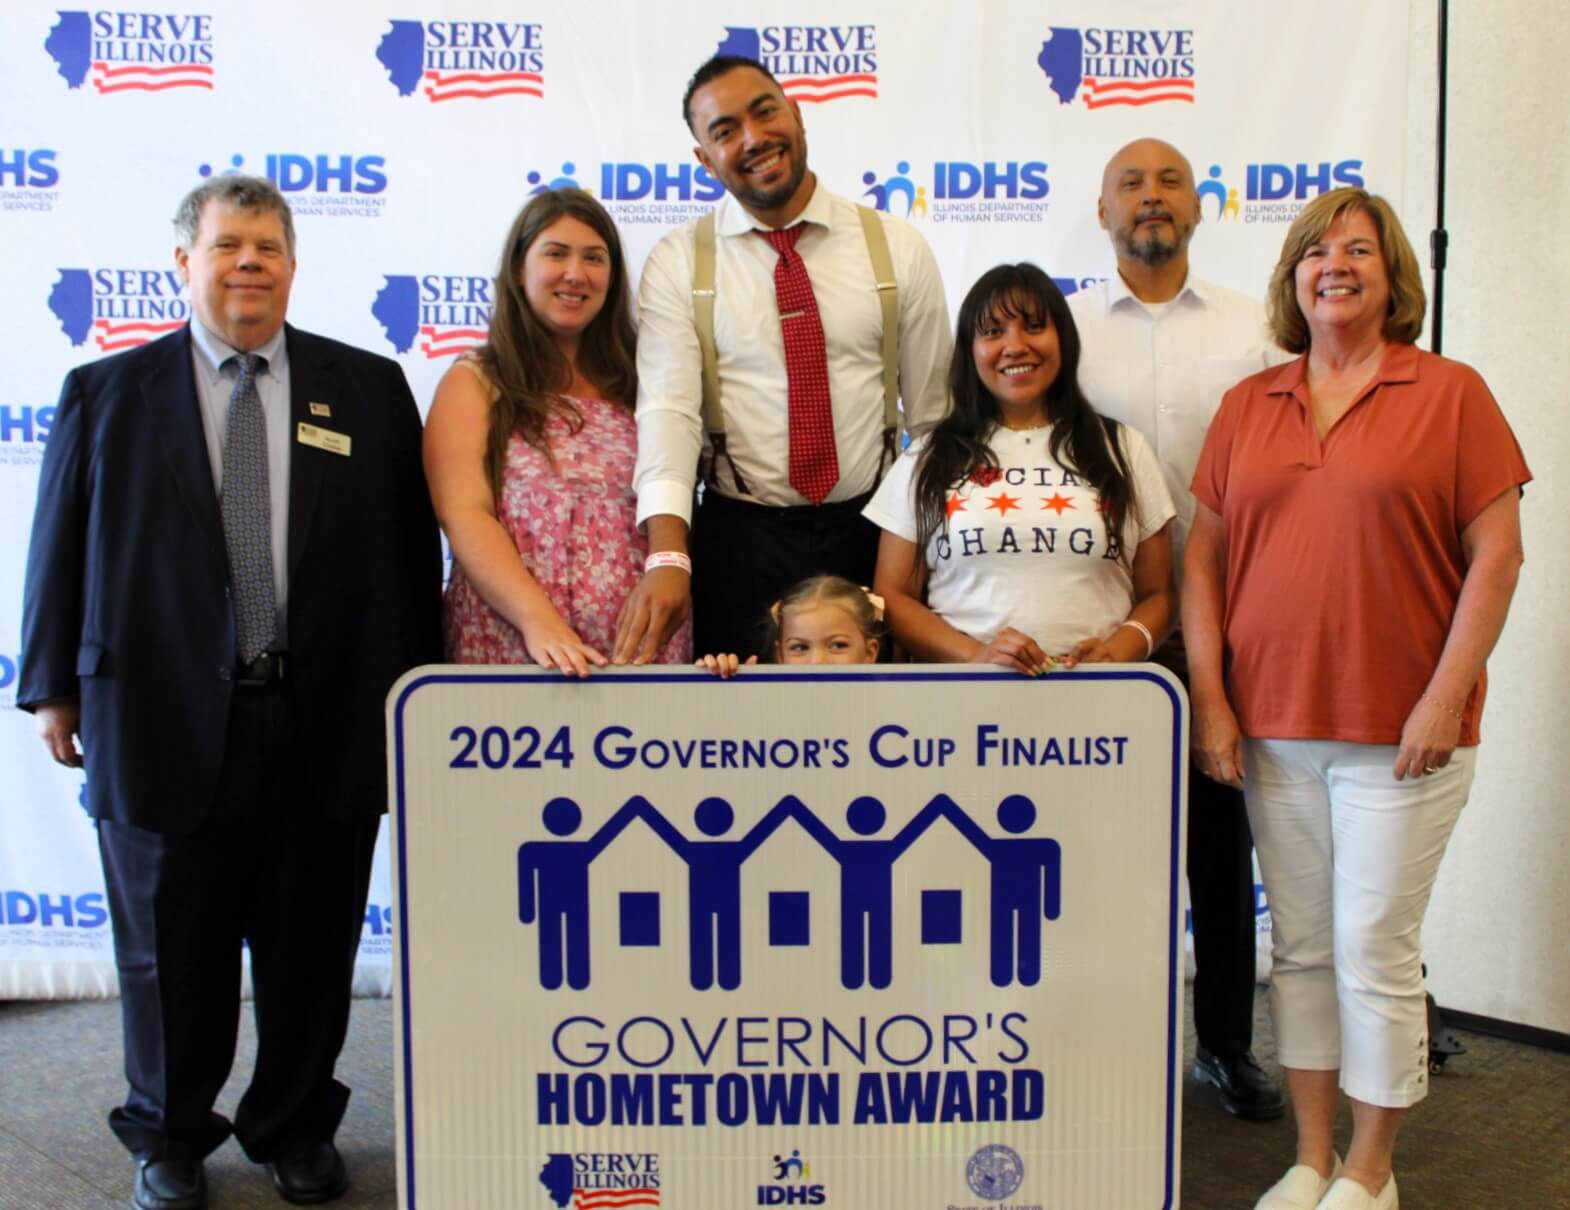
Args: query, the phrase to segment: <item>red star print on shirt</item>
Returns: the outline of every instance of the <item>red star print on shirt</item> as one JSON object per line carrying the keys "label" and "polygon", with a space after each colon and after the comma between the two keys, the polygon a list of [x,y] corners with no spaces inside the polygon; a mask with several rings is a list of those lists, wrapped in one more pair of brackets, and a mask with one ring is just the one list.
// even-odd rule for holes
{"label": "red star print on shirt", "polygon": [[1051,509],[1061,517],[1064,510],[1077,508],[1072,499],[1055,492],[1051,498],[1043,498],[1041,503],[1044,509]]}
{"label": "red star print on shirt", "polygon": [[1001,493],[996,496],[988,498],[988,507],[996,510],[1003,516],[1012,509],[1019,510],[1019,498],[1010,496],[1005,493]]}
{"label": "red star print on shirt", "polygon": [[956,493],[950,495],[947,500],[945,506],[946,517],[951,517],[957,512],[966,510],[966,502]]}

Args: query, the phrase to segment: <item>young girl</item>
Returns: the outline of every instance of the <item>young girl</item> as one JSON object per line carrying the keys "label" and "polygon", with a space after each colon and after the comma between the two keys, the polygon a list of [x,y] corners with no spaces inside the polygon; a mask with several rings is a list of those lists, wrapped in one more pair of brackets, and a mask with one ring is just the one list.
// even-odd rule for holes
{"label": "young girl", "polygon": [[1067,304],[1050,278],[1033,264],[995,267],[979,279],[960,307],[950,375],[952,411],[898,460],[864,512],[883,529],[874,588],[886,597],[893,634],[918,661],[992,663],[1037,675],[1056,663],[1145,660],[1171,627],[1175,603],[1168,524],[1175,514],[1158,462],[1139,432],[1100,418],[1078,387],[1079,340]]}
{"label": "young girl", "polygon": [[[818,575],[794,584],[770,607],[768,649],[775,664],[848,664],[876,662],[884,629],[883,599],[839,576]],[[733,676],[743,663],[734,652],[703,656],[697,664],[723,677]],[[744,664],[757,664],[757,656],[750,656]]]}

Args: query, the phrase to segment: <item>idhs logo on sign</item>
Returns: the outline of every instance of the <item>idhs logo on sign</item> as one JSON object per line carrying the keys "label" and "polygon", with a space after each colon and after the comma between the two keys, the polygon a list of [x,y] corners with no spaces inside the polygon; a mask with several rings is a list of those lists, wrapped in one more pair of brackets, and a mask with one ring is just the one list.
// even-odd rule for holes
{"label": "idhs logo on sign", "polygon": [[863,183],[868,187],[862,195],[874,208],[912,219],[929,217],[934,221],[1043,222],[1050,188],[1047,163],[1039,161],[935,161],[930,188],[913,180],[908,160],[896,163],[896,172],[880,180],[874,170],[863,173]]}
{"label": "idhs logo on sign", "polygon": [[1257,163],[1246,165],[1245,187],[1241,195],[1235,185],[1223,177],[1223,168],[1215,163],[1210,166],[1205,179],[1196,186],[1204,217],[1223,221],[1241,218],[1245,222],[1290,222],[1300,211],[1305,200],[1338,187],[1363,187],[1365,183],[1362,159],[1348,159],[1334,162]]}
{"label": "idhs logo on sign", "polygon": [[[295,217],[378,217],[385,205],[384,194],[388,186],[385,157],[380,155],[274,153],[264,156],[264,175],[288,198]],[[245,171],[246,156],[237,153],[228,157],[228,166],[218,171],[211,162],[198,165],[198,174],[205,179],[219,172],[224,175]]]}
{"label": "idhs logo on sign", "polygon": [[57,153],[54,149],[0,148],[0,209],[11,211],[27,210],[50,211],[54,205],[54,192],[58,187],[60,175],[55,159]]}
{"label": "idhs logo on sign", "polygon": [[823,1205],[826,1200],[825,1185],[810,1183],[812,1175],[810,1165],[802,1159],[800,1149],[793,1149],[787,1159],[778,1154],[773,1157],[773,1179],[776,1183],[758,1185],[756,1204],[762,1206],[778,1206]]}
{"label": "idhs logo on sign", "polygon": [[678,163],[649,163],[609,160],[600,165],[598,193],[617,222],[673,225],[688,221],[709,211],[724,194],[724,186],[702,166],[690,161]]}

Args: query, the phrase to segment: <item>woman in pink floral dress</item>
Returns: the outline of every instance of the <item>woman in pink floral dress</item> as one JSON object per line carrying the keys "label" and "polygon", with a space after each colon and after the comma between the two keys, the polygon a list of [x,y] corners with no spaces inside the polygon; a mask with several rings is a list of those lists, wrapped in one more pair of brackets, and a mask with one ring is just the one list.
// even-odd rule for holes
{"label": "woman in pink floral dress", "polygon": [[[632,476],[636,454],[634,338],[625,268],[614,224],[598,202],[579,189],[561,189],[533,197],[514,221],[504,248],[488,342],[448,370],[438,388],[425,429],[424,464],[437,514],[452,547],[454,566],[444,602],[447,658],[460,663],[535,663],[581,677],[607,662],[621,605],[642,574],[647,544],[636,528]],[[690,632],[683,627],[660,652],[663,663],[690,660]]]}

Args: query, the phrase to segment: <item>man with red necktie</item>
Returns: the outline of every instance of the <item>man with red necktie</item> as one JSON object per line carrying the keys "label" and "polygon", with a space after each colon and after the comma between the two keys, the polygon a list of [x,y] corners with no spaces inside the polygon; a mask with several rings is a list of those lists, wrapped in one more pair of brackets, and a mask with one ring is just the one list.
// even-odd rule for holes
{"label": "man with red necktie", "polygon": [[[808,168],[801,112],[762,63],[718,55],[695,72],[682,103],[699,162],[728,190],[713,215],[664,237],[645,265],[640,284],[638,518],[648,529],[651,550],[646,575],[624,609],[615,650],[616,662],[648,662],[668,634],[691,612],[697,653],[756,651],[765,610],[789,584],[822,571],[870,584],[879,533],[859,512],[895,453],[899,428],[918,431],[934,423],[946,409],[946,375],[952,339],[939,270],[926,243],[910,225],[885,213],[868,212],[823,188]],[[705,466],[702,502],[693,509],[701,453]],[[895,392],[903,409],[903,425],[895,419]]]}

